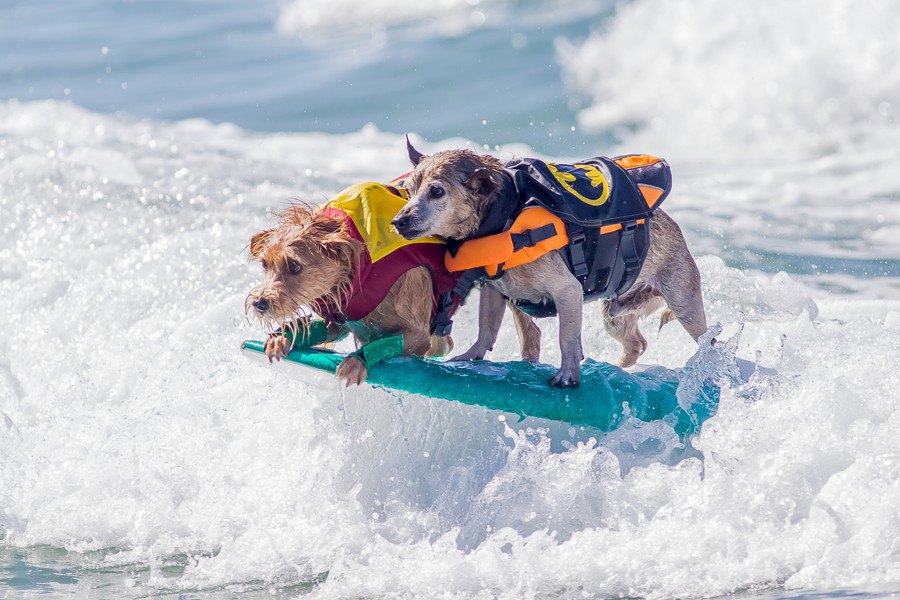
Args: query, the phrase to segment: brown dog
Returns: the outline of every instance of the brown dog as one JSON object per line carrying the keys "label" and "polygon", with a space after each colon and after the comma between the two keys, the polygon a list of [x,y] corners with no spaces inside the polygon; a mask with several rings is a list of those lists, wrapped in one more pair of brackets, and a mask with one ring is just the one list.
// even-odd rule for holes
{"label": "brown dog", "polygon": [[[478,230],[485,216],[511,180],[504,173],[504,164],[494,157],[465,150],[444,151],[426,157],[409,145],[409,157],[415,168],[406,182],[411,200],[393,221],[398,232],[408,238],[430,235],[456,240],[466,240]],[[623,345],[623,353],[618,362],[623,367],[633,366],[648,344],[638,329],[638,320],[667,304],[660,326],[676,318],[696,341],[707,329],[702,297],[699,272],[677,224],[659,209],[650,222],[648,251],[641,272],[631,288],[615,300],[603,302],[601,310],[606,330]],[[480,360],[494,345],[505,308],[504,297],[512,301],[539,302],[552,299],[559,315],[559,341],[562,357],[561,369],[550,379],[551,386],[574,387],[580,383],[580,363],[583,358],[581,341],[583,289],[558,251],[551,251],[533,262],[510,268],[499,278],[487,281],[481,292],[478,340],[456,360]],[[516,323],[523,347],[539,348],[539,331],[529,317],[515,311]],[[537,354],[528,357],[537,361]]]}
{"label": "brown dog", "polygon": [[[244,310],[253,312],[264,326],[296,332],[309,324],[308,318],[300,314],[306,308],[326,318],[330,340],[336,338],[343,326],[332,319],[346,300],[352,285],[354,273],[366,248],[365,244],[351,235],[346,220],[327,215],[321,210],[296,204],[279,214],[279,226],[255,234],[250,241],[250,258],[260,262],[265,273],[263,281],[248,294]],[[415,267],[399,276],[380,303],[362,319],[363,327],[355,326],[351,330],[359,345],[387,336],[402,334],[404,355],[443,355],[453,346],[449,338],[431,338],[429,327],[434,304],[431,272],[425,267]],[[355,356],[348,356],[338,367],[337,376],[348,385],[362,383],[367,377],[367,366]],[[278,360],[290,350],[291,342],[286,336],[277,333],[270,336],[264,348],[267,356]]]}

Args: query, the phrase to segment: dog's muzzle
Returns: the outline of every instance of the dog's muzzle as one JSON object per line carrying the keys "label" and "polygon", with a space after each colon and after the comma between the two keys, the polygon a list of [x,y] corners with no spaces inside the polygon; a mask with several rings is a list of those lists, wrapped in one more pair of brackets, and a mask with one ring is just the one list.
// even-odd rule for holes
{"label": "dog's muzzle", "polygon": [[411,240],[420,237],[423,232],[420,230],[415,228],[415,220],[410,215],[397,215],[391,222],[397,233],[406,239]]}

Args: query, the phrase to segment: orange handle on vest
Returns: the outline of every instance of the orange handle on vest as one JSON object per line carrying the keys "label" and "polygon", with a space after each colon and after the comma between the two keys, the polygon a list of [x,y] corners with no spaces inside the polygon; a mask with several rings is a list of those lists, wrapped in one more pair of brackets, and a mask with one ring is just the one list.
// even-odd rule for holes
{"label": "orange handle on vest", "polygon": [[[463,271],[471,268],[484,267],[490,276],[496,275],[500,267],[509,268],[531,262],[550,251],[557,250],[567,245],[569,240],[563,221],[541,206],[528,207],[517,217],[510,229],[500,233],[464,242],[455,256],[451,256],[449,252],[445,255],[445,266],[452,272]],[[548,224],[554,224],[556,235],[515,252],[511,236],[542,227]]]}

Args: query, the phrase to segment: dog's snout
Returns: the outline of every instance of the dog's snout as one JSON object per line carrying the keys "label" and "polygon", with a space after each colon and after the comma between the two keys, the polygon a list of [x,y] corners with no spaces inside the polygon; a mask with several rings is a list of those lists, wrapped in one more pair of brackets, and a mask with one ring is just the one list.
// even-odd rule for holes
{"label": "dog's snout", "polygon": [[262,314],[268,310],[270,304],[269,301],[263,298],[260,298],[253,301],[252,304],[253,308]]}

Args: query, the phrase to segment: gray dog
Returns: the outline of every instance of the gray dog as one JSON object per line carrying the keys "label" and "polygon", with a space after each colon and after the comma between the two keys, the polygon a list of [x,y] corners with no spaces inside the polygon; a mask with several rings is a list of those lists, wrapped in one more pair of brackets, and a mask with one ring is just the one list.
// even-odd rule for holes
{"label": "gray dog", "polygon": [[[487,280],[480,294],[479,330],[476,342],[455,360],[475,360],[483,358],[495,343],[507,301],[513,309],[524,360],[539,361],[540,331],[530,316],[517,308],[524,305],[551,302],[559,318],[559,343],[562,357],[561,366],[548,383],[560,387],[577,387],[580,382],[580,363],[583,359],[581,338],[583,305],[587,295],[581,281],[572,272],[570,256],[561,249],[548,252],[531,262],[503,270],[499,277]],[[617,364],[623,367],[633,366],[648,345],[638,328],[640,319],[667,305],[661,317],[660,326],[676,318],[696,341],[707,330],[699,271],[678,225],[664,212],[656,209],[644,235],[648,241],[633,279],[616,294],[607,295],[601,310],[606,331],[624,347]],[[437,235],[448,240],[468,240],[479,235],[484,222],[496,204],[509,195],[509,187],[517,185],[509,167],[494,157],[465,150],[452,150],[425,156],[408,144],[409,156],[415,168],[405,182],[411,199],[393,221],[396,231],[408,239]],[[598,191],[606,185],[604,203],[624,180],[613,177],[614,166],[611,160],[597,158],[590,164],[574,165],[587,173]],[[548,167],[554,175],[564,166],[524,159]]]}

